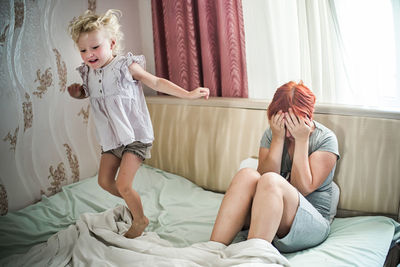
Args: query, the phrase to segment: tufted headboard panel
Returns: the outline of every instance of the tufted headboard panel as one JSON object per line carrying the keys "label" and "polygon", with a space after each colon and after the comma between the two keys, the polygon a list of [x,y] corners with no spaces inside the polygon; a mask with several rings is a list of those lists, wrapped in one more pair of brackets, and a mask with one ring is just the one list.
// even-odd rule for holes
{"label": "tufted headboard panel", "polygon": [[[190,101],[169,97],[146,97],[154,128],[155,138],[152,151],[152,158],[145,163],[182,176],[206,189],[221,192],[225,191],[243,159],[258,156],[259,142],[264,131],[268,125],[266,114],[267,101],[246,99],[216,98]],[[339,206],[342,216],[373,213],[385,214],[398,220],[400,197],[400,114],[342,107],[333,107],[325,105],[316,105],[315,119],[334,131],[338,138],[341,157],[336,170],[335,179],[341,190]]]}

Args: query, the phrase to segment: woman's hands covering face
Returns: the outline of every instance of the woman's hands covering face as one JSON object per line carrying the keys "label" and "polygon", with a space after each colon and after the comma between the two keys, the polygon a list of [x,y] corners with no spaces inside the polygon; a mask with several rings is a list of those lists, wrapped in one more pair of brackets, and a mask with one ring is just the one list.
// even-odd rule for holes
{"label": "woman's hands covering face", "polygon": [[312,122],[307,116],[306,118],[300,117],[294,114],[293,110],[290,107],[289,110],[286,114],[285,112],[284,123],[287,130],[288,130],[295,140],[301,140],[308,139],[310,134],[312,130]]}
{"label": "woman's hands covering face", "polygon": [[270,120],[269,122],[272,133],[273,138],[284,138],[285,136],[285,113],[283,113],[280,109],[280,111],[273,115]]}

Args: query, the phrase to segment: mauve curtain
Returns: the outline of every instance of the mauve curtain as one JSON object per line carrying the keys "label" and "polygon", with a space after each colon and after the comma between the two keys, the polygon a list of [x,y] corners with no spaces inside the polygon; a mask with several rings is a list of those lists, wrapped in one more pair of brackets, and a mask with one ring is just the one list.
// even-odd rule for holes
{"label": "mauve curtain", "polygon": [[248,97],[247,75],[246,66],[244,28],[241,0],[152,0],[152,13],[156,70],[156,75],[167,79],[189,90],[202,86],[210,88],[210,96],[237,97]]}

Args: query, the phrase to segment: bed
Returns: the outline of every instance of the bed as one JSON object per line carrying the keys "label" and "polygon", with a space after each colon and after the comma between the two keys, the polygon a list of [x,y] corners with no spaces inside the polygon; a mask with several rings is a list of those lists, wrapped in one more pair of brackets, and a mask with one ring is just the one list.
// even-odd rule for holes
{"label": "bed", "polygon": [[[396,245],[400,237],[399,210],[399,145],[395,142],[400,126],[398,117],[381,119],[375,116],[358,116],[342,114],[333,114],[323,109],[317,109],[316,119],[327,125],[337,133],[342,158],[334,179],[341,189],[338,217],[334,219],[328,239],[319,246],[295,253],[281,254],[268,243],[262,240],[245,240],[246,232],[240,232],[232,245],[228,246],[208,241],[223,194],[233,176],[245,159],[256,155],[260,136],[265,128],[265,103],[251,101],[219,100],[189,102],[163,97],[152,97],[147,100],[153,122],[156,138],[152,152],[152,159],[141,166],[134,181],[134,186],[141,196],[145,212],[151,221],[144,235],[133,240],[124,239],[121,234],[128,229],[131,219],[122,200],[107,193],[98,186],[96,175],[63,187],[61,192],[18,211],[10,212],[0,218],[0,266],[221,266],[397,266],[399,262],[399,251]],[[367,141],[369,128],[386,130],[373,132],[375,136],[384,135],[386,142],[370,149],[391,149],[384,162],[376,159],[377,152],[367,153],[358,160],[353,154]],[[341,127],[347,127],[346,134]],[[359,134],[361,128],[364,135]]]}
{"label": "bed", "polygon": [[[127,240],[135,244],[118,243],[118,231],[126,231],[130,223],[122,200],[107,193],[98,186],[96,176],[64,187],[61,192],[24,209],[7,215],[1,218],[0,230],[2,238],[0,253],[2,266],[60,266],[73,263],[74,266],[99,266],[107,264],[111,266],[120,266],[129,265],[134,262],[134,266],[159,266],[163,262],[168,266],[229,266],[233,262],[242,264],[249,263],[267,264],[271,256],[276,258],[274,263],[289,266],[328,266],[363,266],[383,266],[392,241],[400,234],[399,225],[392,219],[382,216],[362,216],[350,218],[336,218],[332,225],[332,231],[327,241],[317,247],[296,253],[282,255],[289,261],[278,257],[278,253],[264,243],[245,245],[249,250],[246,255],[239,255],[237,251],[243,251],[243,247],[236,251],[235,258],[229,258],[227,254],[220,252],[225,246],[214,248],[208,241],[223,194],[205,190],[184,178],[144,164],[140,168],[133,185],[141,195],[145,212],[150,220],[150,224],[141,240]],[[78,232],[70,230],[83,221],[88,226],[93,221],[89,229],[90,241],[81,227],[77,237],[72,237]],[[102,218],[107,221],[111,212],[116,218],[110,220],[121,224],[118,228],[95,218]],[[246,239],[241,231],[235,240],[239,244]],[[215,249],[213,257],[204,252],[204,246],[209,252]],[[107,241],[107,231],[116,236]],[[269,249],[271,254],[263,255]],[[188,247],[198,252],[188,251]],[[120,226],[126,222],[126,227]]]}

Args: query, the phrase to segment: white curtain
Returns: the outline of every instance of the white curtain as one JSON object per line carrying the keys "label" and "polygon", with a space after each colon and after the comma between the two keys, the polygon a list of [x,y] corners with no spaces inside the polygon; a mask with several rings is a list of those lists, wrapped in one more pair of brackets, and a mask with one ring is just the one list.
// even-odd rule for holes
{"label": "white curtain", "polygon": [[[243,0],[243,6],[246,42],[246,52],[248,69],[249,97],[271,99],[277,87],[290,80],[297,81],[301,80],[313,90],[317,97],[317,101],[321,103],[356,105],[391,108],[400,107],[398,95],[400,89],[396,88],[395,65],[395,49],[392,8],[390,0],[316,0]],[[375,11],[374,16],[369,13]],[[374,39],[374,43],[367,39]]]}
{"label": "white curtain", "polygon": [[393,13],[395,40],[396,62],[396,74],[395,98],[397,98],[397,100],[395,100],[397,108],[400,102],[400,0],[392,0],[392,6],[393,10],[392,15]]}
{"label": "white curtain", "polygon": [[348,95],[349,99],[347,103],[355,102],[355,104],[386,109],[400,109],[400,89],[398,85],[400,77],[396,75],[396,48],[394,15],[400,16],[399,10],[395,13],[393,8],[398,4],[399,0],[393,1],[393,6],[391,0],[354,0],[350,1],[342,0],[334,0],[337,12],[337,18],[341,33],[342,39],[346,54],[346,68],[351,86],[351,94]]}

